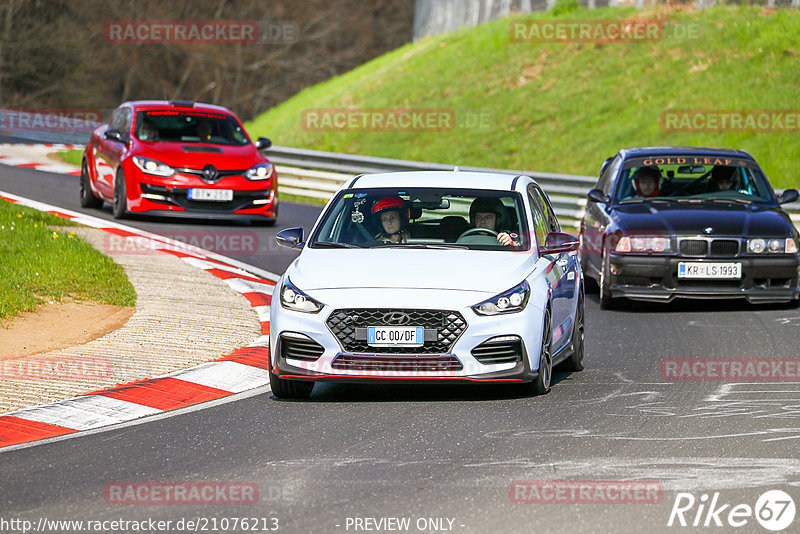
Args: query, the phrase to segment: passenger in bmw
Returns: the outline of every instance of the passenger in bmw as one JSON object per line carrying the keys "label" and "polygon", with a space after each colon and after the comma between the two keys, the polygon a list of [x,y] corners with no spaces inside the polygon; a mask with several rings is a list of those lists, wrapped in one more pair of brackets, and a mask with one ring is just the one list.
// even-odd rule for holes
{"label": "passenger in bmw", "polygon": [[709,184],[709,192],[726,191],[735,189],[735,184],[736,180],[735,175],[736,169],[733,167],[717,165],[712,169]]}
{"label": "passenger in bmw", "polygon": [[376,225],[384,230],[375,235],[375,239],[381,242],[394,243],[405,243],[410,235],[408,228],[410,212],[403,199],[394,195],[393,197],[383,197],[377,200],[373,205],[372,212]]}
{"label": "passenger in bmw", "polygon": [[646,166],[638,169],[634,172],[633,179],[638,196],[648,198],[660,195],[660,190],[661,172],[659,168],[655,166]]}
{"label": "passenger in bmw", "polygon": [[506,209],[501,200],[495,197],[479,197],[474,200],[470,207],[470,222],[474,228],[482,228],[497,233],[496,237],[499,242],[505,246],[519,246],[517,239],[517,235],[504,230],[501,224],[505,219],[505,213]]}

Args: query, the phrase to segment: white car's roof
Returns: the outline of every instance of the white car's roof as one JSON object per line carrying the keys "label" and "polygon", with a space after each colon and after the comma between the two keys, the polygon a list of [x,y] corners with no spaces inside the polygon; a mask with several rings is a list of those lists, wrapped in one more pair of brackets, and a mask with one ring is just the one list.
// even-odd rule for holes
{"label": "white car's roof", "polygon": [[371,174],[362,175],[356,179],[355,183],[351,186],[352,180],[346,183],[349,187],[356,188],[407,187],[439,187],[457,189],[477,189],[510,191],[516,176],[508,174],[452,171],[410,171],[402,172]]}

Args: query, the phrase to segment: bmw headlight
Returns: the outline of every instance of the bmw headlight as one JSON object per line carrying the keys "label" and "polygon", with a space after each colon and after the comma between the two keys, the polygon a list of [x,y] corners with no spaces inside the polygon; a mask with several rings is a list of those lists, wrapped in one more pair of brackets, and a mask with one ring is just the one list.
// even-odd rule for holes
{"label": "bmw headlight", "polygon": [[139,156],[135,156],[132,158],[135,165],[145,173],[153,175],[167,177],[171,176],[176,172],[171,167],[156,160]]}
{"label": "bmw headlight", "polygon": [[280,297],[281,303],[285,308],[296,311],[307,313],[317,313],[322,309],[324,305],[309,296],[292,284],[291,280],[287,277],[284,282],[280,292]]}
{"label": "bmw headlight", "polygon": [[524,309],[528,301],[530,293],[530,287],[526,280],[514,287],[510,289],[476,305],[472,306],[473,311],[479,315],[490,316],[494,315],[520,312]]}
{"label": "bmw headlight", "polygon": [[615,248],[615,252],[622,253],[667,253],[671,252],[671,243],[670,238],[666,237],[652,236],[637,236],[633,237],[627,236],[623,236],[618,242]]}
{"label": "bmw headlight", "polygon": [[752,239],[748,239],[747,246],[748,252],[759,254],[764,253],[781,253],[790,252],[794,249],[796,252],[796,244],[793,238],[786,239],[784,238],[756,238]]}
{"label": "bmw headlight", "polygon": [[272,163],[266,162],[257,165],[251,168],[245,173],[245,177],[250,180],[266,180],[271,176],[272,172]]}

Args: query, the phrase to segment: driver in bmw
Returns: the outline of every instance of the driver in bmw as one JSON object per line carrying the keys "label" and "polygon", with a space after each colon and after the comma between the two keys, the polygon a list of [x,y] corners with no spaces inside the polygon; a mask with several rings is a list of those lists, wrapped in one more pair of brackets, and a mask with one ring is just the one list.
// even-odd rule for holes
{"label": "driver in bmw", "polygon": [[482,228],[498,232],[497,239],[503,246],[519,246],[515,234],[511,234],[498,228],[499,222],[503,220],[503,215],[505,208],[501,200],[494,197],[479,197],[474,200],[470,207],[470,222],[474,228]]}

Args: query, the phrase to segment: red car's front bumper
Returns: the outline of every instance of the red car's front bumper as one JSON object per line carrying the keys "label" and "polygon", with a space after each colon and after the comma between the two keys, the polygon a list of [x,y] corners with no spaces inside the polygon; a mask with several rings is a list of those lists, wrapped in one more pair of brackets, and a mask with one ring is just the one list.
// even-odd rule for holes
{"label": "red car's front bumper", "polygon": [[[160,178],[137,172],[126,174],[127,180],[128,212],[202,218],[241,218],[274,220],[277,216],[278,198],[275,187],[277,183],[277,174],[273,171],[271,179],[260,181],[252,181],[240,176],[226,177],[211,185],[194,176],[178,173],[168,178]],[[229,201],[201,200],[190,200],[188,194],[190,189],[202,189],[231,190],[233,198]]]}

